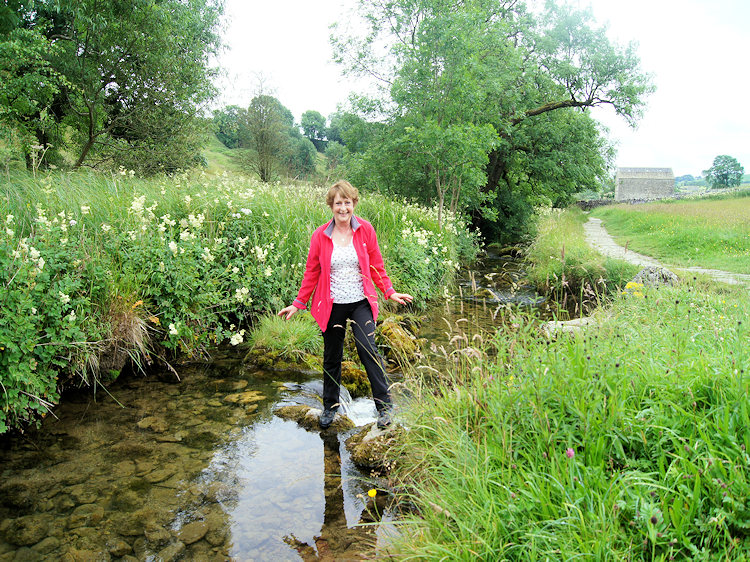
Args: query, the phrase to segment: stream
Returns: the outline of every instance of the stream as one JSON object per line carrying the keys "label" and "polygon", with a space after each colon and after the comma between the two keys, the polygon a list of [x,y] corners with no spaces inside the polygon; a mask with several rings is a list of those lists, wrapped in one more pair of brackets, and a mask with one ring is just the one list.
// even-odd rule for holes
{"label": "stream", "polygon": [[[371,499],[367,492],[378,485],[377,479],[356,469],[344,444],[348,433],[308,431],[273,414],[280,405],[299,403],[317,406],[321,380],[298,373],[267,373],[243,365],[240,348],[214,350],[211,362],[187,362],[178,367],[179,377],[165,372],[123,375],[105,391],[68,393],[37,430],[0,439],[0,561],[83,560],[324,560],[357,559],[386,547],[397,516],[389,499],[381,493]],[[475,270],[462,272],[455,297],[429,311],[419,336],[428,340],[431,350],[445,349],[459,330],[465,334],[480,334],[499,326],[498,308],[509,305],[535,307],[543,300],[522,284],[523,272],[518,260],[489,256]],[[346,400],[349,417],[360,427],[375,420],[375,409],[371,399]]]}

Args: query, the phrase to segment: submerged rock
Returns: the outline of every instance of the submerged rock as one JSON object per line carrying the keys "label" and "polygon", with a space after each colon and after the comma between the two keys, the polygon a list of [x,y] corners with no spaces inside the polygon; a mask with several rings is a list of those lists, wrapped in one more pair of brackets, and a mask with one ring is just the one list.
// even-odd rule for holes
{"label": "submerged rock", "polygon": [[392,469],[397,459],[397,455],[393,451],[392,447],[397,441],[401,432],[403,431],[403,427],[395,424],[383,429],[378,428],[374,421],[347,439],[345,444],[351,455],[351,460],[360,468],[386,474]]}
{"label": "submerged rock", "polygon": [[37,544],[42,540],[47,537],[51,522],[51,516],[45,514],[43,515],[30,515],[21,517],[5,522],[0,527],[0,536],[8,543],[18,546],[29,546]]}
{"label": "submerged rock", "polygon": [[[321,430],[318,421],[321,413],[320,409],[310,407],[303,405],[290,405],[278,408],[274,413],[281,418],[294,421],[306,429],[311,430]],[[333,422],[328,429],[337,432],[353,429],[355,425],[349,418],[344,415],[337,413]]]}
{"label": "submerged rock", "polygon": [[257,391],[246,391],[225,396],[224,401],[229,403],[246,406],[266,399],[266,396]]}
{"label": "submerged rock", "polygon": [[183,526],[179,531],[177,535],[178,539],[186,545],[192,544],[202,539],[206,535],[209,530],[209,526],[207,522],[203,521],[194,521]]}
{"label": "submerged rock", "polygon": [[169,425],[167,421],[160,417],[154,416],[150,416],[140,420],[137,424],[138,428],[143,429],[148,429],[157,433],[162,433],[169,429]]}

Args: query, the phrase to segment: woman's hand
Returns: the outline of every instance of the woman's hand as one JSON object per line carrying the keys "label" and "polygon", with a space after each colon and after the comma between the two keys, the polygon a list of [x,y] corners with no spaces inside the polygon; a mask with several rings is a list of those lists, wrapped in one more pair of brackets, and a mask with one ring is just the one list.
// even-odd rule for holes
{"label": "woman's hand", "polygon": [[394,301],[400,304],[404,305],[412,302],[413,296],[409,294],[395,292],[390,295],[389,299]]}
{"label": "woman's hand", "polygon": [[278,315],[284,317],[285,321],[291,318],[299,309],[293,305],[290,305],[278,312]]}

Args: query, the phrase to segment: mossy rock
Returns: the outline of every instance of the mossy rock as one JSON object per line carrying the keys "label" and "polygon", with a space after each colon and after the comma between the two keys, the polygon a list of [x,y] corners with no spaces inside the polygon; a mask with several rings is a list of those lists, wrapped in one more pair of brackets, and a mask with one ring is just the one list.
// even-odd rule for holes
{"label": "mossy rock", "polygon": [[287,356],[281,351],[262,348],[253,348],[246,355],[244,359],[244,363],[249,363],[264,371],[273,372],[285,371],[308,372],[320,372],[322,369],[322,359],[314,354],[301,354],[291,357]]}
{"label": "mossy rock", "polygon": [[[313,408],[303,405],[291,405],[278,408],[274,413],[281,418],[296,422],[305,429],[312,430],[321,430],[318,421],[321,413],[320,409]],[[337,413],[332,423],[327,430],[337,432],[353,429],[355,425],[347,416]]]}
{"label": "mossy rock", "polygon": [[402,426],[394,424],[384,429],[378,428],[376,424],[372,422],[347,439],[345,444],[351,455],[351,459],[360,469],[367,470],[382,475],[388,474],[396,464],[398,455],[394,453],[393,447],[399,440],[404,430]]}
{"label": "mossy rock", "polygon": [[360,368],[357,364],[351,361],[343,361],[342,364],[341,378],[342,384],[349,392],[352,398],[367,397],[371,395],[371,391],[368,377],[364,369]]}
{"label": "mossy rock", "polygon": [[487,246],[487,250],[501,257],[523,257],[525,254],[525,249],[519,246],[506,245],[499,243],[492,243]]}
{"label": "mossy rock", "polygon": [[394,315],[385,318],[380,325],[378,330],[380,347],[386,352],[387,359],[401,365],[412,363],[417,356],[420,350],[419,341],[413,333],[405,327],[405,323],[402,317]]}

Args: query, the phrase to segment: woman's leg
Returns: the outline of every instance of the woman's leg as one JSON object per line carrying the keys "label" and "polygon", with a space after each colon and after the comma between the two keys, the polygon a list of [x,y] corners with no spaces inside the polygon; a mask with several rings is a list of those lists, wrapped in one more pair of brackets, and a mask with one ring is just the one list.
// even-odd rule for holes
{"label": "woman's leg", "polygon": [[323,403],[324,409],[328,410],[336,408],[339,402],[339,392],[341,377],[341,365],[343,357],[343,349],[348,311],[346,305],[333,304],[331,315],[326,330],[323,334],[324,344],[323,367]]}
{"label": "woman's leg", "polygon": [[391,401],[389,390],[389,382],[384,368],[382,359],[377,349],[374,336],[375,330],[375,322],[373,321],[372,310],[368,301],[364,300],[359,302],[351,314],[353,331],[357,349],[360,359],[366,371],[371,387],[374,401],[379,412],[390,407]]}

